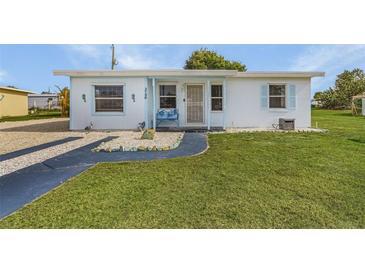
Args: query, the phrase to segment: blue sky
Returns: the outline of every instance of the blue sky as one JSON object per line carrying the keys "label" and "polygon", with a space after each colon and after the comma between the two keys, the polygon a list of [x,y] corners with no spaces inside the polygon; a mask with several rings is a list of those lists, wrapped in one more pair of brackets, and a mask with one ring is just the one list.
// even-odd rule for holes
{"label": "blue sky", "polygon": [[[250,71],[262,70],[305,70],[326,71],[326,77],[322,79],[314,79],[312,83],[312,93],[325,89],[334,84],[336,75],[346,69],[352,69],[358,67],[365,70],[365,45],[116,45],[116,53],[119,63],[116,69],[148,69],[171,68],[182,68],[186,59],[192,51],[204,47],[214,50],[228,59],[240,61],[246,65]],[[10,85],[38,92],[49,90],[55,90],[55,85],[68,86],[69,81],[67,77],[52,76],[52,70],[57,69],[110,69],[110,45],[0,45],[0,85]]]}

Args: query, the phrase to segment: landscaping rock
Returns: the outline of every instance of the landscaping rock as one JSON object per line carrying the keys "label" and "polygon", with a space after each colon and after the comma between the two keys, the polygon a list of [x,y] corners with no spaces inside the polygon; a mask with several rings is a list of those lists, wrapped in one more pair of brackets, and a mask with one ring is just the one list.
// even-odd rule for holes
{"label": "landscaping rock", "polygon": [[128,131],[124,131],[123,134],[119,134],[119,137],[107,142],[101,144],[93,151],[158,151],[164,151],[174,149],[178,147],[183,137],[183,133],[177,132],[154,132],[154,136],[153,140],[143,139],[142,135],[146,133]]}

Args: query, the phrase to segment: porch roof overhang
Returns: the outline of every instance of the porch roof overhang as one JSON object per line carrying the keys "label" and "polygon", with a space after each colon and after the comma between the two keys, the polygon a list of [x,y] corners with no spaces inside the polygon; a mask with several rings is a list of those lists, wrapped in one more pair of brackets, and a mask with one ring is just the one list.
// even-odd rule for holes
{"label": "porch roof overhang", "polygon": [[178,78],[193,77],[191,78],[208,77],[237,78],[301,78],[324,77],[325,73],[324,72],[296,71],[257,71],[239,72],[236,70],[192,70],[176,69],[166,70],[163,69],[159,70],[56,70],[52,73],[57,76],[82,77],[136,77],[159,78],[170,78],[174,77]]}

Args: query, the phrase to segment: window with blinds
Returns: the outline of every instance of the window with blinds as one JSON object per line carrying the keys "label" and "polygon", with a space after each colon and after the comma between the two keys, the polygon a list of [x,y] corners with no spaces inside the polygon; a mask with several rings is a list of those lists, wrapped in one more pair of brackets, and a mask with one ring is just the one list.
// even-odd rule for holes
{"label": "window with blinds", "polygon": [[279,85],[275,84],[275,85],[270,84],[269,87],[269,108],[286,108],[286,85]]}
{"label": "window with blinds", "polygon": [[98,86],[95,86],[95,112],[122,112],[124,111],[123,102],[124,98],[123,97],[123,86],[121,85],[102,85]]}
{"label": "window with blinds", "polygon": [[159,86],[160,92],[160,108],[176,108],[176,85],[161,85]]}
{"label": "window with blinds", "polygon": [[223,86],[221,85],[211,85],[211,110],[214,111],[222,111],[223,109]]}

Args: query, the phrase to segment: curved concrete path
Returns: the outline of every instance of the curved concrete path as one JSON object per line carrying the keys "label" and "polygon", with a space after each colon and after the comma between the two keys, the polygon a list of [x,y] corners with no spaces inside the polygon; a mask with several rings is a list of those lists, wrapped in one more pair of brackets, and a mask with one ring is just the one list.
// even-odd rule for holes
{"label": "curved concrete path", "polygon": [[204,152],[208,147],[206,135],[201,133],[185,133],[182,141],[178,148],[174,150],[166,151],[144,152],[145,151],[135,152],[114,152],[110,153],[104,152],[92,152],[91,149],[97,146],[102,142],[112,139],[114,137],[109,137],[94,143],[85,146],[39,163],[4,176],[0,177],[0,219],[8,215],[61,184],[68,179],[78,174],[99,162],[112,162],[165,159],[188,156],[192,156]]}

